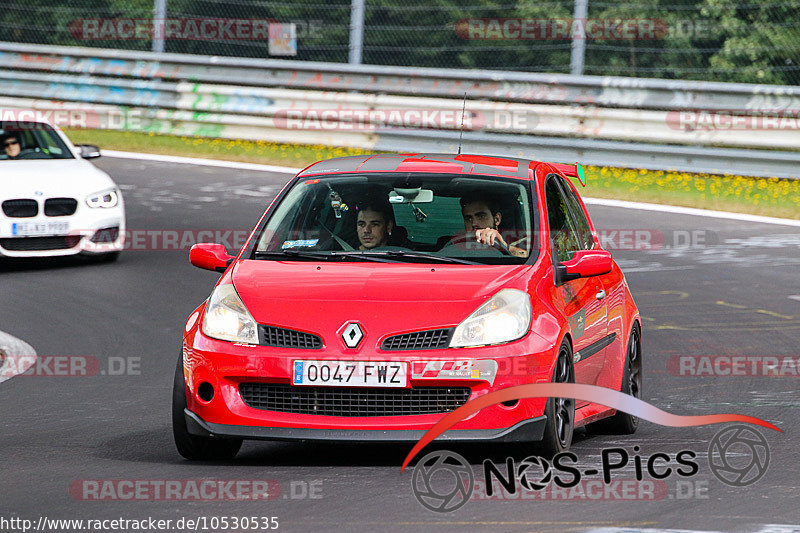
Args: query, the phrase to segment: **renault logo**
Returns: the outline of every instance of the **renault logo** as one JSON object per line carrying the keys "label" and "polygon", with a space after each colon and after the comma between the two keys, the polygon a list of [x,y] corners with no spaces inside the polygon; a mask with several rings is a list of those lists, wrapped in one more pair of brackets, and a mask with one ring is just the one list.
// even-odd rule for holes
{"label": "renault logo", "polygon": [[342,334],[342,337],[345,343],[348,348],[356,348],[364,336],[363,332],[361,328],[358,323],[352,322],[347,325]]}

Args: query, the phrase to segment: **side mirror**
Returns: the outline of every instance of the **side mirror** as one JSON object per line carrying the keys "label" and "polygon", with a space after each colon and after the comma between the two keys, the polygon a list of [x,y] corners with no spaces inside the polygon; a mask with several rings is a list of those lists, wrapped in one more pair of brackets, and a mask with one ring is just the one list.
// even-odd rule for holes
{"label": "side mirror", "polygon": [[611,253],[605,250],[580,250],[575,252],[574,257],[568,261],[561,263],[556,267],[558,284],[571,280],[605,274],[611,271],[612,267],[612,258]]}
{"label": "side mirror", "polygon": [[224,272],[234,259],[234,257],[230,256],[223,245],[214,243],[200,243],[192,246],[189,256],[190,263],[196,267],[221,273]]}
{"label": "side mirror", "polygon": [[81,157],[87,159],[97,158],[101,156],[100,149],[95,145],[84,144],[80,144],[75,147],[79,148]]}

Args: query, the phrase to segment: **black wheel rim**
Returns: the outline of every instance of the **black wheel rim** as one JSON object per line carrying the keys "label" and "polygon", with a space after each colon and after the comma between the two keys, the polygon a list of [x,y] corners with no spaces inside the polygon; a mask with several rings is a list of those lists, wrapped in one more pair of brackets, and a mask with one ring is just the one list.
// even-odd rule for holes
{"label": "black wheel rim", "polygon": [[[570,398],[555,398],[555,410],[554,417],[556,433],[562,446],[566,447],[571,437],[572,428],[574,417],[574,400]],[[570,383],[574,382],[574,373],[572,367],[569,362],[569,355],[568,350],[562,349],[556,364],[554,383]]]}

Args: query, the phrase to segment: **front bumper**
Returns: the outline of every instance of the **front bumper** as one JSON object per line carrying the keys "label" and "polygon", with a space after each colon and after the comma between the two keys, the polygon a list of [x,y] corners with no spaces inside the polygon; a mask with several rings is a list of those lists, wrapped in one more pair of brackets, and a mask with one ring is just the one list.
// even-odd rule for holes
{"label": "front bumper", "polygon": [[[118,252],[124,248],[125,222],[125,212],[122,202],[111,209],[90,209],[81,205],[73,215],[54,217],[48,217],[40,213],[36,217],[24,218],[7,217],[0,211],[0,257],[49,257],[66,256],[79,254],[90,255]],[[65,222],[69,229],[64,233],[52,233],[32,236],[22,235],[15,231],[14,224],[25,223],[50,223],[53,222]],[[117,238],[108,238],[115,234]]]}
{"label": "front bumper", "polygon": [[[182,349],[187,398],[187,424],[191,432],[199,435],[255,439],[316,440],[374,440],[395,441],[416,440],[444,416],[444,412],[435,413],[367,416],[337,416],[309,413],[295,413],[255,408],[245,402],[240,392],[240,384],[251,382],[290,385],[292,378],[292,361],[298,359],[327,359],[342,360],[368,358],[374,361],[405,361],[409,363],[454,360],[490,360],[497,363],[497,372],[491,380],[458,378],[411,380],[411,387],[468,387],[470,400],[493,391],[517,385],[550,381],[555,359],[555,347],[534,333],[507,345],[468,348],[397,352],[384,351],[374,348],[364,353],[338,353],[334,346],[311,355],[308,350],[295,350],[258,346],[245,346],[208,338],[197,329],[198,313],[190,321]],[[546,398],[525,398],[511,405],[493,405],[469,416],[455,425],[446,438],[457,440],[540,440]],[[199,387],[204,384],[212,385],[214,393],[209,402],[202,399]]]}
{"label": "front bumper", "polygon": [[[419,441],[427,431],[420,430],[342,429],[242,426],[212,423],[206,422],[186,408],[184,412],[188,432],[196,436],[222,438],[234,438],[264,440],[301,440],[396,442]],[[457,429],[446,431],[437,440],[456,441],[528,442],[542,440],[547,417],[543,415],[532,419],[522,421],[509,428],[501,429]]]}

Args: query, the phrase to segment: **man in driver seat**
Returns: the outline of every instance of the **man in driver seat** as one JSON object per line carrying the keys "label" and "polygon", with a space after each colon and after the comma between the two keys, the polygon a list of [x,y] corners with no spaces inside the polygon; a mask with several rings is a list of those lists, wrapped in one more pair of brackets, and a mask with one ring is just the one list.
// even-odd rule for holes
{"label": "man in driver seat", "polygon": [[519,257],[528,257],[527,250],[508,244],[497,229],[502,221],[502,214],[495,199],[482,195],[476,194],[462,197],[460,203],[466,232],[475,232],[477,242],[492,246],[497,241],[513,255]]}

